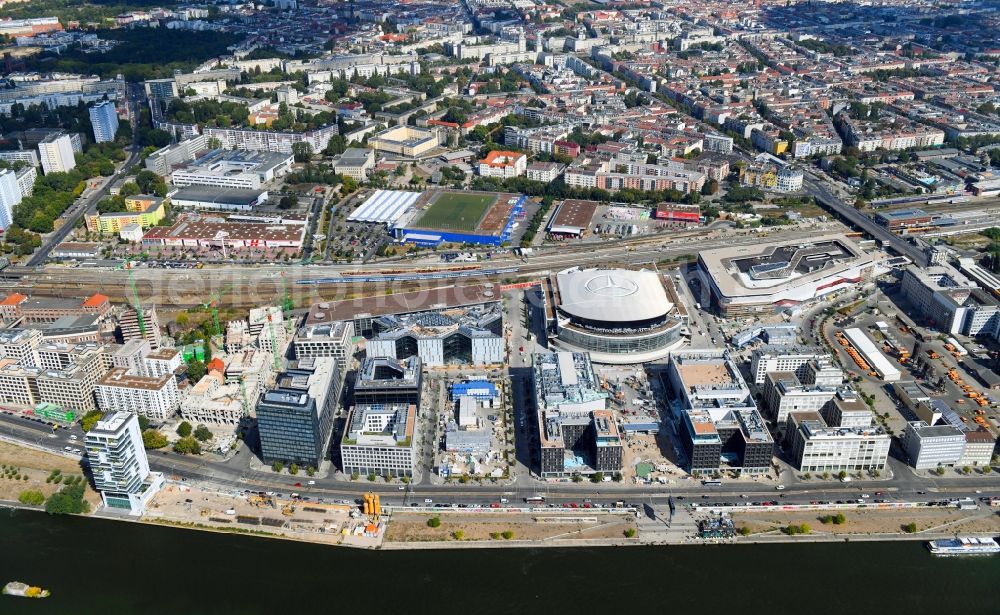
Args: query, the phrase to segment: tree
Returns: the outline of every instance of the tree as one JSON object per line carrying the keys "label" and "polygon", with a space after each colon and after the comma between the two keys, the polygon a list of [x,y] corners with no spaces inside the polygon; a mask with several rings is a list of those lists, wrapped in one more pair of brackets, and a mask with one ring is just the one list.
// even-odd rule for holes
{"label": "tree", "polygon": [[193,430],[192,426],[188,421],[183,421],[177,426],[176,433],[183,438],[187,437],[191,435]]}
{"label": "tree", "polygon": [[40,491],[34,490],[25,490],[20,493],[18,497],[18,501],[23,504],[37,506],[43,504],[45,501],[45,496]]}
{"label": "tree", "polygon": [[316,472],[316,468],[312,466],[308,466],[306,470],[307,475],[311,477],[314,476],[315,472]]}
{"label": "tree", "polygon": [[205,363],[201,361],[193,360],[187,364],[187,375],[190,381],[196,383],[205,375],[207,369]]}
{"label": "tree", "polygon": [[633,528],[628,528],[624,530],[624,536],[627,538],[631,538],[635,536],[636,532],[637,531]]}
{"label": "tree", "polygon": [[145,416],[140,414],[141,415],[137,415],[138,422],[140,431],[144,431],[150,427],[150,423],[149,419]]}
{"label": "tree", "polygon": [[200,444],[197,440],[190,436],[185,436],[180,439],[174,444],[173,449],[176,452],[180,454],[189,454],[200,455],[202,451]]}
{"label": "tree", "polygon": [[373,482],[377,480],[377,475],[374,473],[370,473],[367,477],[368,482]]}
{"label": "tree", "polygon": [[79,514],[88,512],[90,507],[88,502],[84,498],[84,487],[82,483],[73,482],[74,484],[65,486],[58,492],[50,496],[46,502],[45,509],[50,514]]}
{"label": "tree", "polygon": [[292,144],[292,152],[294,156],[295,162],[306,163],[304,162],[309,162],[313,154],[312,145],[307,142],[301,141]]}
{"label": "tree", "polygon": [[272,470],[275,472],[279,472],[279,473],[283,470],[284,466],[284,464],[280,461],[274,461],[272,464]]}
{"label": "tree", "polygon": [[701,194],[704,196],[709,196],[713,195],[718,191],[719,187],[719,183],[716,179],[711,179],[705,182],[701,190]]}
{"label": "tree", "polygon": [[428,519],[426,523],[428,527],[432,528],[436,528],[440,527],[441,523],[441,519],[437,516]]}
{"label": "tree", "polygon": [[917,530],[917,525],[915,522],[911,522],[902,527],[905,533],[915,533]]}
{"label": "tree", "polygon": [[199,425],[195,430],[193,434],[196,439],[201,442],[206,442],[212,439],[213,437],[211,430],[204,425]]}
{"label": "tree", "polygon": [[594,473],[591,477],[591,482],[595,483],[599,483],[603,481],[604,479],[604,473],[599,471]]}
{"label": "tree", "polygon": [[278,205],[279,209],[285,210],[290,209],[294,207],[298,204],[298,197],[291,195],[284,195],[279,201]]}
{"label": "tree", "polygon": [[465,532],[462,530],[457,530],[451,534],[455,540],[463,540],[465,536]]}
{"label": "tree", "polygon": [[89,432],[94,426],[103,416],[103,412],[99,410],[93,410],[86,413],[81,420],[81,426],[84,432]]}
{"label": "tree", "polygon": [[744,526],[740,527],[739,532],[741,536],[746,536],[750,535],[751,531],[749,527],[747,526]]}
{"label": "tree", "polygon": [[298,474],[299,468],[297,464],[296,463],[292,463],[289,467],[289,473],[293,475],[297,475]]}
{"label": "tree", "polygon": [[840,480],[844,480],[847,476],[848,474],[845,470],[841,470],[837,475]]}
{"label": "tree", "polygon": [[158,431],[151,429],[145,429],[142,433],[144,448],[151,450],[159,449],[167,446],[168,442],[166,437]]}
{"label": "tree", "polygon": [[838,513],[833,516],[832,520],[835,525],[843,525],[846,521],[846,516],[842,513]]}
{"label": "tree", "polygon": [[505,540],[509,540],[513,538],[515,533],[511,530],[505,530],[501,535]]}

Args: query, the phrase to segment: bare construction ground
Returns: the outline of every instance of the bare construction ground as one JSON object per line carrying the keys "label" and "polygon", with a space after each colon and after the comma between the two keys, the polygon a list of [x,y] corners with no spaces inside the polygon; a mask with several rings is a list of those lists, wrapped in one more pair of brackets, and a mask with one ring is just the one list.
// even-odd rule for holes
{"label": "bare construction ground", "polygon": [[[916,524],[917,532],[989,533],[1000,533],[1000,516],[995,509],[983,508],[973,511],[960,510],[955,508],[916,508],[910,509],[878,511],[872,510],[759,512],[751,511],[734,513],[732,517],[736,528],[746,526],[754,534],[780,531],[783,526],[808,524],[813,534],[855,535],[898,534],[904,533],[903,527],[911,522]],[[820,522],[824,515],[834,515],[842,511],[846,522],[840,525]]]}
{"label": "bare construction ground", "polygon": [[[465,541],[504,541],[502,534],[507,531],[514,533],[510,539],[534,541],[615,538],[622,538],[626,529],[635,528],[635,519],[630,515],[588,515],[582,511],[579,515],[568,516],[564,515],[529,514],[396,513],[392,516],[385,538],[386,542],[421,542],[456,541],[456,533]],[[434,528],[427,526],[427,520],[436,516],[441,522],[439,527]]]}

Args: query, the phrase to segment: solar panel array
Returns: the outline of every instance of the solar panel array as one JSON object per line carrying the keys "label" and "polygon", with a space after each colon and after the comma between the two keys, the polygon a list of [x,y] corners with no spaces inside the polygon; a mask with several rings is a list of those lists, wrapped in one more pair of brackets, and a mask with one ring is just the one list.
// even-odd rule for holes
{"label": "solar panel array", "polygon": [[386,190],[378,190],[349,216],[348,220],[353,222],[392,223],[399,219],[416,201],[421,193],[415,192]]}

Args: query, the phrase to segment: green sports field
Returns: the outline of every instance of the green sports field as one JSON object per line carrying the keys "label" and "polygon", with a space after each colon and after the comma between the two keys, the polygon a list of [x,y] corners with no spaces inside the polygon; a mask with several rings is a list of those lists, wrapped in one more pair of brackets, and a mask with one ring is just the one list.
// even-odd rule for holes
{"label": "green sports field", "polygon": [[450,192],[445,192],[438,195],[436,199],[423,214],[415,225],[422,228],[472,232],[476,230],[478,224],[489,207],[496,201],[497,197],[493,195]]}

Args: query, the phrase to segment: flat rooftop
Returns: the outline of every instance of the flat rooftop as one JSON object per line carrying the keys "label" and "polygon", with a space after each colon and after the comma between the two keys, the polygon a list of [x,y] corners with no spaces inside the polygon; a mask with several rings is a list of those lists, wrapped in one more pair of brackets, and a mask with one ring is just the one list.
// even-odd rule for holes
{"label": "flat rooftop", "polygon": [[499,301],[500,295],[492,285],[470,285],[466,286],[447,286],[374,297],[361,297],[330,302],[322,302],[313,304],[306,319],[306,326],[354,319],[362,317],[374,317],[475,305]]}
{"label": "flat rooftop", "polygon": [[834,234],[806,240],[800,239],[777,242],[734,246],[699,252],[699,267],[711,277],[712,283],[724,297],[741,298],[762,297],[840,275],[849,277],[850,271],[869,267],[874,264],[874,259],[843,234]]}
{"label": "flat rooftop", "polygon": [[559,207],[555,215],[550,222],[550,228],[561,227],[566,227],[584,229],[588,227],[596,211],[598,203],[593,201],[566,199]]}

